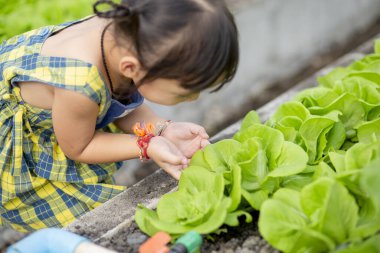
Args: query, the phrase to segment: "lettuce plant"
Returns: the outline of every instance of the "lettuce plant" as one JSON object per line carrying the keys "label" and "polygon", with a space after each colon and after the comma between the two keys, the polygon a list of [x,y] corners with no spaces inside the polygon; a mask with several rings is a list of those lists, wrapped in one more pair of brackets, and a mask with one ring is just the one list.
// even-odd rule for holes
{"label": "lettuce plant", "polygon": [[152,236],[159,231],[165,231],[173,235],[180,235],[192,230],[202,234],[207,234],[218,231],[219,227],[223,224],[227,216],[227,210],[232,202],[229,198],[224,196],[224,179],[222,174],[209,171],[201,167],[191,166],[182,173],[178,188],[178,191],[165,194],[159,201],[155,212],[139,204],[135,217],[135,220],[140,229],[147,234]]}
{"label": "lettuce plant", "polygon": [[307,109],[302,103],[295,101],[289,101],[291,102],[286,102],[279,107],[266,123],[266,125],[276,129],[282,132],[284,136],[285,140],[290,141],[304,147],[302,138],[300,134],[299,130],[302,124],[311,116],[309,111]]}
{"label": "lettuce plant", "polygon": [[367,201],[363,203],[359,214],[359,218],[356,229],[354,232],[355,240],[340,246],[338,250],[334,251],[334,253],[363,253],[361,252],[375,253],[380,251],[380,235],[377,233],[380,229],[380,197],[379,193],[380,189],[380,175],[379,171],[380,165],[380,157],[379,157],[368,164],[361,172],[360,185],[367,197]]}
{"label": "lettuce plant", "polygon": [[357,200],[360,205],[358,226],[355,232],[357,237],[365,237],[373,234],[380,229],[380,206],[376,204],[375,199],[369,196],[366,185],[362,180],[369,180],[368,174],[376,170],[378,171],[380,167],[375,168],[374,164],[370,165],[372,162],[380,159],[380,141],[374,141],[372,142],[360,142],[351,147],[347,152],[334,153],[330,154],[331,162],[336,172],[335,177],[346,186]]}
{"label": "lettuce plant", "polygon": [[242,144],[237,141],[231,139],[227,139],[211,145],[209,145],[202,150],[197,152],[193,157],[191,161],[191,166],[197,166],[205,168],[213,172],[223,174],[225,182],[225,195],[231,199],[231,203],[228,209],[228,213],[225,222],[226,225],[235,226],[239,225],[238,216],[245,216],[246,222],[252,222],[252,216],[241,208],[237,210],[241,202],[242,190],[241,183],[242,177],[240,168],[233,159],[235,153],[239,151],[242,147]]}
{"label": "lettuce plant", "polygon": [[356,133],[357,128],[365,122],[374,120],[380,116],[380,61],[380,41],[377,41],[375,47],[375,54],[369,55],[345,68],[337,68],[326,75],[318,79],[321,86],[303,91],[296,96],[295,100],[299,101],[307,107],[311,114],[322,116],[327,115],[332,113],[336,113],[339,119],[345,126],[347,138],[352,140],[353,142],[357,142]]}
{"label": "lettuce plant", "polygon": [[233,137],[242,143],[242,147],[234,156],[234,161],[241,169],[242,179],[241,186],[242,195],[247,202],[254,208],[258,210],[263,202],[280,187],[285,178],[295,175],[305,170],[308,158],[306,153],[302,148],[295,144],[284,140],[284,136],[280,131],[261,124],[254,123],[248,127],[243,128]]}
{"label": "lettuce plant", "polygon": [[241,199],[241,171],[239,166],[236,166],[235,162],[232,159],[234,154],[242,147],[241,143],[234,140],[229,139],[227,140],[223,140],[217,143],[210,145],[206,146],[203,151],[198,151],[193,157],[191,161],[190,165],[205,168],[210,171],[223,174],[225,182],[226,189],[225,194],[230,197],[232,202],[228,210],[230,212],[236,210],[240,203]]}
{"label": "lettuce plant", "polygon": [[276,192],[272,198],[263,203],[260,214],[259,221],[259,229],[264,238],[275,247],[280,250],[286,252],[327,252],[335,249],[336,246],[343,243],[349,239],[354,230],[358,217],[358,207],[354,199],[343,185],[330,178],[321,178],[304,187],[300,192],[284,188]]}
{"label": "lettuce plant", "polygon": [[301,103],[297,101],[290,101],[281,105],[271,118],[265,124],[284,133],[285,140],[293,142],[302,147],[307,153],[309,157],[308,162],[311,165],[318,165],[325,157],[330,150],[336,150],[340,148],[344,142],[346,137],[343,124],[338,120],[336,114],[332,113],[324,116],[317,116],[311,115],[307,108]]}
{"label": "lettuce plant", "polygon": [[340,121],[344,125],[347,138],[351,139],[356,136],[355,128],[359,125],[365,120],[366,110],[360,102],[358,98],[353,95],[348,93],[344,93],[341,95],[337,94],[334,90],[321,87],[315,87],[317,88],[308,89],[301,92],[295,97],[295,100],[300,102],[305,105],[312,115],[325,116]]}
{"label": "lettuce plant", "polygon": [[[326,252],[335,251],[341,253],[358,252],[378,252],[379,244],[376,240],[371,239],[380,229],[380,176],[379,172],[380,164],[380,153],[374,156],[368,143],[366,147],[371,155],[359,158],[364,155],[364,148],[357,144],[349,150],[360,160],[359,164],[352,164],[345,169],[361,170],[355,177],[356,181],[348,185],[341,183],[338,176],[334,178],[321,177],[314,182],[304,187],[300,192],[284,188],[277,191],[271,199],[265,201],[260,211],[259,226],[260,232],[271,245],[285,252]],[[347,186],[354,185],[365,196],[359,199]],[[348,159],[350,153],[346,155],[348,164],[354,160]],[[363,148],[362,152],[356,147]],[[378,142],[375,146],[380,147]]]}
{"label": "lettuce plant", "polygon": [[363,196],[364,198],[366,194],[361,191],[360,188],[359,182],[362,169],[366,166],[372,161],[380,157],[380,139],[379,141],[365,142],[360,142],[354,145],[346,151],[332,152],[329,154],[332,166],[335,170],[337,179],[344,183],[352,192],[354,194],[358,197]]}

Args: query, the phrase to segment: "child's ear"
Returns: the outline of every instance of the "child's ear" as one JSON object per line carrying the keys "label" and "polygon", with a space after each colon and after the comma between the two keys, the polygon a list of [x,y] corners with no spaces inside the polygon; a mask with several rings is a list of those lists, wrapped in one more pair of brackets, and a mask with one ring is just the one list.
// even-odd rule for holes
{"label": "child's ear", "polygon": [[141,65],[137,58],[133,56],[125,56],[123,57],[122,57],[119,63],[119,70],[122,74],[124,76],[133,80],[138,80],[142,78],[143,74],[144,71],[142,70]]}

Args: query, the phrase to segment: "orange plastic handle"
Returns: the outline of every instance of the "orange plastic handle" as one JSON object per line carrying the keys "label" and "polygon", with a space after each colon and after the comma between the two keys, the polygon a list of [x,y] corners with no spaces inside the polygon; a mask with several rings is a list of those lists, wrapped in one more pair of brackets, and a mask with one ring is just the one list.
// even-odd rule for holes
{"label": "orange plastic handle", "polygon": [[168,253],[170,250],[166,245],[170,242],[171,238],[169,234],[166,233],[161,231],[161,232],[156,233],[153,237],[150,238],[144,243],[139,247],[139,253]]}

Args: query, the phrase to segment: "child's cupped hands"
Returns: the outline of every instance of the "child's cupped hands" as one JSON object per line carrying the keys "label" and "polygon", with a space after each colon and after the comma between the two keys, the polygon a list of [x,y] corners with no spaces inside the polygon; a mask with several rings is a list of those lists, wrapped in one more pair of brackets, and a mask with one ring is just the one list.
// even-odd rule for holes
{"label": "child's cupped hands", "polygon": [[195,152],[203,148],[209,144],[209,137],[204,128],[196,124],[187,122],[171,122],[167,127],[161,135],[172,142],[187,159],[191,159]]}
{"label": "child's cupped hands", "polygon": [[183,169],[185,169],[188,165],[189,161],[183,153],[169,140],[161,136],[157,136],[152,138],[149,144],[147,151],[149,157],[159,166],[170,175],[176,179],[179,180],[180,175]]}
{"label": "child's cupped hands", "polygon": [[190,160],[194,153],[200,149],[202,149],[209,144],[209,137],[204,128],[194,123],[180,122],[171,122],[160,136],[153,137],[150,142],[147,152],[149,157],[161,168],[174,178],[178,180],[183,169],[188,167]]}

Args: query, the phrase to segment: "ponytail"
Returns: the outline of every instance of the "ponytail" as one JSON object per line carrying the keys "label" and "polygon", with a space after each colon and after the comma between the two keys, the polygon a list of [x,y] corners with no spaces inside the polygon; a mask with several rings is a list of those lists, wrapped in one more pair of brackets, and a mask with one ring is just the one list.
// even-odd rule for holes
{"label": "ponytail", "polygon": [[[95,14],[99,17],[106,18],[124,18],[130,16],[132,16],[132,13],[131,8],[125,5],[116,3],[111,0],[98,0],[93,6],[93,10]],[[103,6],[104,7],[109,7],[109,9],[105,11],[98,10]]]}
{"label": "ponytail", "polygon": [[[111,0],[97,0],[93,5],[93,10],[94,14],[101,18],[112,19],[112,23],[114,24],[116,29],[122,27],[121,32],[123,35],[125,30],[128,30],[128,33],[131,35],[130,38],[135,45],[136,41],[136,37],[139,29],[139,16],[136,8],[133,8],[129,5],[116,3]],[[115,34],[120,34],[117,30]],[[106,29],[110,26],[108,26],[104,29]]]}

